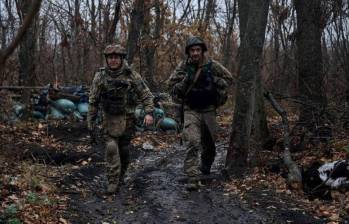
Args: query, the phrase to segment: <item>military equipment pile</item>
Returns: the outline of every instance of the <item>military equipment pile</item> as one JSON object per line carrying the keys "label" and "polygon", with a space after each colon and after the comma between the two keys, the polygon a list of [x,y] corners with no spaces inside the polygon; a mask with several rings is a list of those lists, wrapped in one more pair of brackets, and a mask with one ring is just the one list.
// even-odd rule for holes
{"label": "military equipment pile", "polygon": [[[41,120],[67,120],[71,119],[79,121],[85,121],[87,117],[89,105],[88,102],[88,88],[81,86],[67,86],[54,89],[48,88],[44,89],[37,95],[32,96],[31,105],[32,110],[31,114],[33,118]],[[146,127],[143,123],[145,112],[143,108],[140,107],[135,110],[135,116],[137,120],[136,127],[138,131],[150,130],[157,131],[178,131],[178,124],[174,119],[167,117],[165,112],[163,109],[156,107],[153,116],[155,120],[154,125],[150,127]],[[11,122],[15,122],[21,119],[25,110],[25,105],[16,101],[13,106],[12,112],[7,119]]]}

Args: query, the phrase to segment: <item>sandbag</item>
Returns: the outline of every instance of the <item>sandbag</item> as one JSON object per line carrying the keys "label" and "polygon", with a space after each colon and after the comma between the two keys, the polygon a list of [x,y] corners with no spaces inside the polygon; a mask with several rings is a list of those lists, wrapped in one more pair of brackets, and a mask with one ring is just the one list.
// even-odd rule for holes
{"label": "sandbag", "polygon": [[162,130],[162,131],[177,130],[177,126],[178,126],[176,121],[174,119],[167,117],[166,117],[161,120],[160,120],[158,124],[158,128]]}
{"label": "sandbag", "polygon": [[164,117],[165,117],[165,113],[162,109],[158,108],[155,108],[153,114],[155,120],[158,120]]}
{"label": "sandbag", "polygon": [[42,112],[35,110],[32,112],[32,116],[37,119],[45,119],[45,116]]}
{"label": "sandbag", "polygon": [[51,118],[59,120],[60,119],[64,119],[65,117],[60,111],[53,107],[50,107],[50,113],[49,113]]}
{"label": "sandbag", "polygon": [[86,116],[88,112],[89,108],[89,104],[85,102],[83,103],[79,103],[77,106],[78,111],[82,116]]}
{"label": "sandbag", "polygon": [[[156,121],[164,117],[165,116],[165,112],[161,109],[159,108],[155,108],[153,112],[153,116]],[[135,114],[136,119],[141,120],[143,120],[146,114],[145,113],[144,109],[140,108],[138,108],[136,109],[134,114]]]}
{"label": "sandbag", "polygon": [[73,113],[74,117],[78,120],[84,120],[84,116],[83,118],[82,113],[81,115],[79,111],[74,111]]}
{"label": "sandbag", "polygon": [[15,114],[17,117],[21,117],[22,116],[25,109],[25,106],[19,103],[18,103],[13,106],[13,110]]}
{"label": "sandbag", "polygon": [[69,114],[75,111],[76,107],[74,103],[71,101],[67,99],[59,99],[57,100],[52,102],[53,106],[57,109],[61,111],[62,113]]}

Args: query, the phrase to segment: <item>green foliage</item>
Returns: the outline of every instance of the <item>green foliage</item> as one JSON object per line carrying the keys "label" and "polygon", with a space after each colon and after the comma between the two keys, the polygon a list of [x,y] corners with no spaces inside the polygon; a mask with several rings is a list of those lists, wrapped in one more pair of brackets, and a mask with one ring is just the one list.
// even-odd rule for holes
{"label": "green foliage", "polygon": [[22,224],[22,222],[17,218],[12,218],[10,219],[9,219],[7,223],[10,224]]}
{"label": "green foliage", "polygon": [[17,204],[12,204],[10,205],[6,208],[4,212],[4,216],[8,218],[13,217],[17,214],[18,210],[17,206],[15,205]]}
{"label": "green foliage", "polygon": [[29,193],[26,198],[26,201],[31,204],[35,204],[38,203],[39,199],[38,195],[34,192],[29,192]]}
{"label": "green foliage", "polygon": [[16,204],[11,204],[5,209],[3,214],[0,217],[0,224],[20,224],[22,223],[16,216],[18,212],[18,208]]}
{"label": "green foliage", "polygon": [[26,202],[30,204],[34,204],[47,205],[51,205],[55,203],[53,200],[52,200],[46,195],[41,196],[34,192],[30,192],[27,196],[26,198]]}

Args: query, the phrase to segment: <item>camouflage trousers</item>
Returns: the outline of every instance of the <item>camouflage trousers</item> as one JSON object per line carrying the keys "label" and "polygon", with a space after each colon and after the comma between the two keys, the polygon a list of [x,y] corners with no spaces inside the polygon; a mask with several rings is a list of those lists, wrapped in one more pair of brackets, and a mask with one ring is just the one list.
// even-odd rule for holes
{"label": "camouflage trousers", "polygon": [[[105,147],[106,175],[108,180],[108,184],[114,184],[118,186],[120,185],[120,181],[122,181],[125,174],[127,170],[129,163],[129,151],[130,143],[134,134],[135,130],[135,121],[133,115],[126,116],[126,127],[124,133],[119,137],[114,137],[110,135],[107,130],[105,133]],[[119,127],[114,127],[117,128]]]}
{"label": "camouflage trousers", "polygon": [[[215,157],[216,151],[215,147],[216,133],[217,124],[216,121],[216,111],[202,112],[198,112],[191,110],[187,110],[189,111],[185,111],[184,118],[184,128],[183,133],[185,142],[187,146],[186,152],[186,156],[184,162],[184,172],[187,176],[192,177],[198,176],[201,172],[205,174],[205,173],[209,173]],[[201,152],[201,158],[198,157]]]}

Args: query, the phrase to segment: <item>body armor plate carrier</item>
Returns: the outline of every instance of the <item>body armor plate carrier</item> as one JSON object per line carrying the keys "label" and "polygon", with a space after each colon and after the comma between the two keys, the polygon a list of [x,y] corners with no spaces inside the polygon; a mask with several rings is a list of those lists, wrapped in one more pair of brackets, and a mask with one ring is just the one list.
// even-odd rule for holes
{"label": "body armor plate carrier", "polygon": [[108,84],[107,89],[104,94],[104,98],[103,107],[104,111],[109,114],[115,114],[115,115],[124,113],[127,103],[127,95],[129,87],[129,82],[128,82],[124,80],[108,80]]}
{"label": "body armor plate carrier", "polygon": [[198,79],[194,85],[188,93],[186,97],[186,104],[192,109],[203,109],[213,105],[217,105],[217,91],[216,87],[214,83],[213,77],[211,69],[212,62],[209,62],[207,66],[202,71]]}

